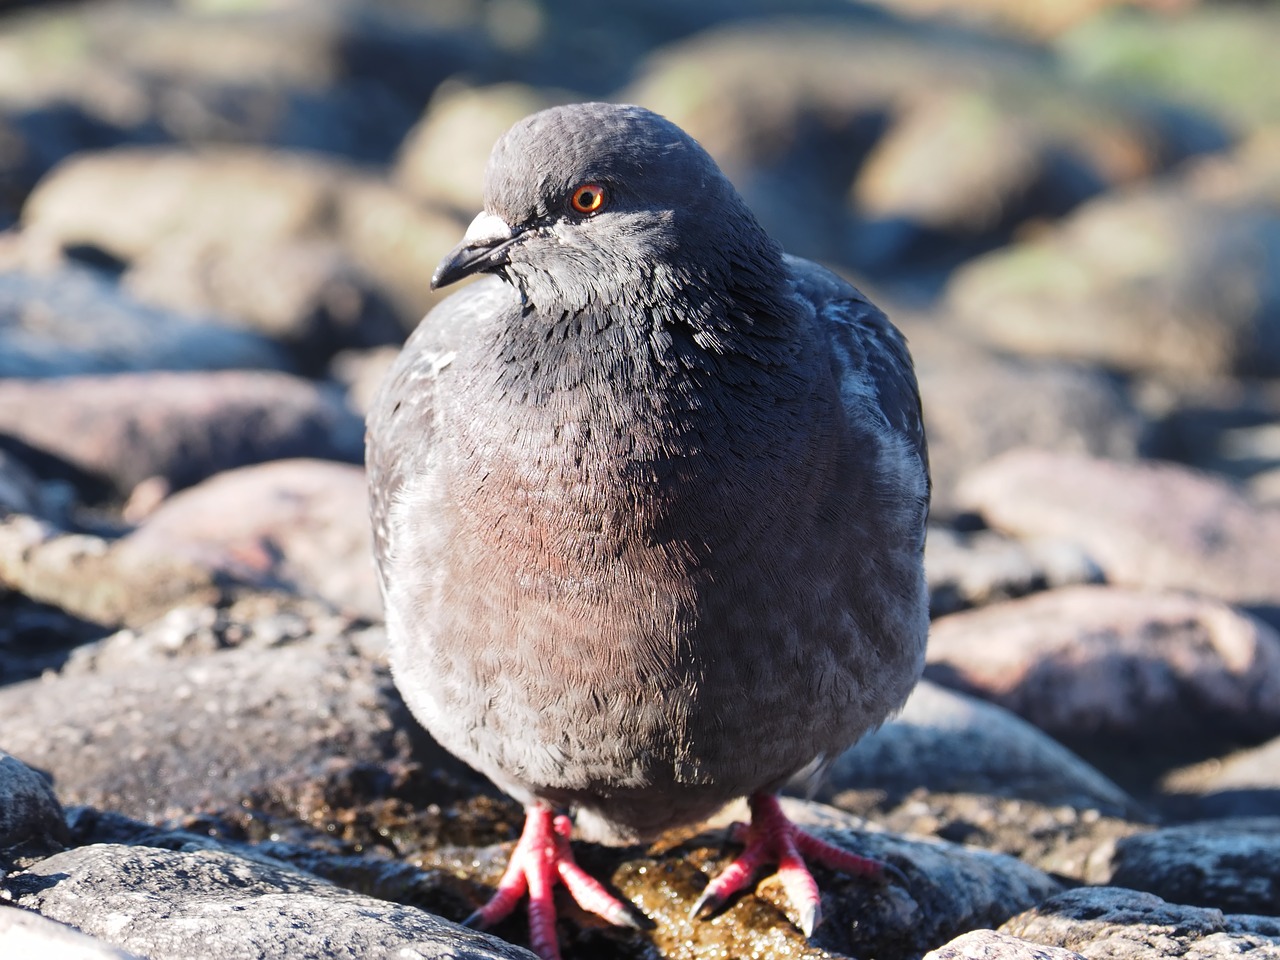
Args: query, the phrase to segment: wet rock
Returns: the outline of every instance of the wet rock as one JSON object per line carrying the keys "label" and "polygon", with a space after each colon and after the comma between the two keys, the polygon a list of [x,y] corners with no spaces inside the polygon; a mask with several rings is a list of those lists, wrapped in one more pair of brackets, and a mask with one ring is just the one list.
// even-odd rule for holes
{"label": "wet rock", "polygon": [[337,608],[380,620],[383,608],[372,564],[372,540],[367,517],[365,476],[361,467],[329,461],[297,459],[281,460],[225,471],[164,501],[141,526],[111,547],[111,562],[126,568],[156,566],[162,558],[184,560],[214,576],[225,575],[235,580],[324,600]]}
{"label": "wet rock", "polygon": [[1149,892],[1173,903],[1215,908],[1230,913],[1280,914],[1280,816],[1268,818],[1238,819],[1180,825],[1124,838],[1116,842],[1110,865],[1110,876],[1104,881],[1110,885]]}
{"label": "wet rock", "polygon": [[1136,804],[1116,785],[1072,753],[1014,715],[994,705],[943,688],[925,680],[912,693],[901,713],[834,760],[816,796],[827,801],[844,791],[876,789],[897,800],[916,790],[944,793],[964,792],[1121,813],[1136,809]]}
{"label": "wet rock", "polygon": [[319,636],[267,648],[251,646],[205,655],[121,665],[119,669],[51,675],[0,689],[0,715],[21,719],[5,726],[6,747],[17,757],[50,773],[61,800],[119,811],[150,823],[198,810],[235,808],[255,791],[277,789],[292,779],[315,777],[329,761],[348,756],[376,764],[406,757],[411,748],[410,733],[415,731],[386,673],[361,656],[344,637]]}
{"label": "wet rock", "polygon": [[1045,538],[1014,540],[989,530],[980,530],[969,533],[935,525],[930,528],[926,542],[925,561],[930,593],[930,615],[937,617],[963,609],[984,606],[1004,600],[1075,584],[1097,582],[1102,579],[1101,571],[1080,546],[1068,540]]}
{"label": "wet rock", "polygon": [[[786,900],[777,882],[765,882],[709,921],[690,921],[687,914],[708,877],[727,864],[727,851],[702,836],[660,855],[630,859],[614,870],[611,882],[657,924],[650,935],[662,957],[693,958],[714,950],[725,956],[868,956],[906,960],[942,943],[975,926],[996,925],[1026,904],[1037,903],[1058,888],[1057,883],[1039,871],[1012,858],[943,842],[922,842],[865,830],[863,822],[833,808],[796,800],[783,801],[788,816],[833,843],[892,863],[906,874],[906,886],[893,881],[883,886],[837,874],[819,876],[826,920],[807,945],[787,917]],[[738,804],[716,817],[715,825],[743,815],[746,806]]]}
{"label": "wet rock", "polygon": [[1114,887],[1086,887],[1059,894],[1005,923],[1000,931],[1038,943],[1077,951],[1087,958],[1192,957],[1206,959],[1247,954],[1261,958],[1280,957],[1280,940],[1271,934],[1251,932],[1260,918],[1236,915],[1225,916],[1221,911],[1168,903],[1155,895]]}
{"label": "wet rock", "polygon": [[1084,960],[1072,951],[1041,945],[992,930],[975,930],[958,937],[945,945],[925,954],[923,960]]}
{"label": "wet rock", "polygon": [[0,431],[93,477],[108,481],[120,498],[126,496],[139,482],[152,477],[162,478],[170,491],[188,486],[221,471],[262,461],[298,456],[361,461],[363,424],[339,399],[309,382],[277,372],[225,371],[210,373],[147,373],[59,378],[55,381],[0,381]]}
{"label": "wet rock", "polygon": [[1165,184],[1108,195],[1083,206],[1053,232],[980,257],[959,268],[948,283],[945,301],[965,328],[995,347],[1021,354],[1089,360],[1113,368],[1178,376],[1215,374],[1269,376],[1280,374],[1280,291],[1271,281],[1280,258],[1280,207],[1249,198],[1221,200],[1196,194],[1193,187]]}
{"label": "wet rock", "polygon": [[438,89],[422,118],[408,134],[399,149],[392,174],[396,182],[411,196],[470,217],[480,210],[484,169],[494,143],[515,122],[557,102],[535,88],[520,84],[497,84],[475,88],[452,80]]}
{"label": "wet rock", "polygon": [[1203,742],[1228,742],[1237,737],[1261,738],[1280,732],[1280,634],[1264,623],[1217,602],[1184,594],[1146,592],[1103,586],[1077,586],[940,618],[931,629],[926,676],[992,700],[1066,742],[1119,742],[1164,748]]}
{"label": "wet rock", "polygon": [[307,874],[214,850],[178,851],[96,843],[58,854],[2,881],[17,903],[124,949],[139,951],[152,960],[184,960],[195,955],[216,958],[294,958],[299,956],[406,955],[473,960],[530,958],[530,954],[488,935],[452,924],[424,911],[349,892]]}
{"label": "wet rock", "polygon": [[119,290],[115,284],[94,270],[70,266],[49,274],[0,273],[0,377],[45,377],[147,370],[211,370],[231,368],[287,369],[290,365],[282,348],[251,331],[229,329],[212,318],[189,317],[148,306]]}
{"label": "wet rock", "polygon": [[0,864],[61,848],[68,838],[67,827],[62,809],[48,781],[37,772],[0,749]]}
{"label": "wet rock", "polygon": [[1275,576],[1275,544],[1280,541],[1280,512],[1257,507],[1225,481],[1173,465],[1148,462],[1131,464],[1039,451],[1013,451],[975,471],[962,483],[959,500],[982,515],[991,526],[1019,537],[1060,537],[1082,544],[1110,582],[1127,586],[1194,591],[1241,606],[1280,624],[1280,579]]}
{"label": "wet rock", "polygon": [[145,960],[138,955],[114,948],[105,942],[87,935],[72,927],[44,917],[33,911],[16,908],[0,909],[0,940],[14,957],[43,957],[52,960]]}

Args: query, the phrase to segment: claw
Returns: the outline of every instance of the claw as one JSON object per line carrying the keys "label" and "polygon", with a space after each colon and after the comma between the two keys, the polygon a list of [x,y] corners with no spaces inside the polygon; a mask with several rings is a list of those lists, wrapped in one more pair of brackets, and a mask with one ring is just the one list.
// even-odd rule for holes
{"label": "claw", "polygon": [[885,882],[908,883],[905,875],[894,865],[855,854],[803,832],[785,816],[775,795],[759,794],[750,798],[752,821],[742,832],[745,847],[741,855],[710,882],[689,912],[690,919],[706,914],[708,905],[713,913],[732,895],[750,884],[759,866],[767,862],[778,863],[777,874],[787,897],[798,918],[797,926],[809,938],[823,920],[819,890],[804,860],[816,861],[836,870]]}

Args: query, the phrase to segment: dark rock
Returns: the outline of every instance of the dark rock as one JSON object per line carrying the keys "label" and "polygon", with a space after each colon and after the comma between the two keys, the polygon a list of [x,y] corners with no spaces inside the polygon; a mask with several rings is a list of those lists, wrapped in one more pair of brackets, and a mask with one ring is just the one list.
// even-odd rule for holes
{"label": "dark rock", "polygon": [[1280,915],[1280,816],[1184,824],[1124,838],[1115,843],[1106,884],[1150,892],[1172,903],[1216,908],[1225,912]]}
{"label": "dark rock", "polygon": [[52,675],[0,689],[0,714],[19,720],[6,724],[6,749],[50,774],[63,802],[89,804],[155,822],[197,810],[235,808],[255,791],[282,790],[284,782],[316,776],[326,763],[347,756],[374,763],[405,759],[410,749],[409,720],[386,674],[356,652],[348,639],[322,635],[272,647],[253,646],[175,660],[161,657],[139,664],[122,663],[119,669]]}
{"label": "dark rock", "polygon": [[931,615],[935,617],[1051,589],[1082,583],[1098,582],[1102,579],[1101,571],[1080,546],[1068,540],[1045,538],[1014,540],[989,530],[981,530],[968,533],[933,525],[926,541],[926,567],[931,595]]}
{"label": "dark rock", "polygon": [[530,958],[530,954],[488,935],[452,924],[424,911],[352,893],[304,873],[214,850],[177,851],[96,843],[58,854],[2,881],[17,903],[127,950],[136,950],[152,960],[185,960],[196,955],[214,960],[349,956],[409,956],[466,960]]}
{"label": "dark rock", "polygon": [[313,457],[361,461],[363,424],[334,396],[301,379],[272,372],[226,371],[210,373],[146,373],[60,378],[55,381],[0,380],[0,431],[110,484],[121,498],[147,477],[162,477],[169,490],[185,488],[223,470],[274,459]]}
{"label": "dark rock", "polygon": [[1280,207],[1255,197],[1223,199],[1199,195],[1192,186],[1167,184],[1102,197],[1079,209],[1054,232],[977,258],[959,269],[949,283],[945,300],[965,328],[998,348],[1022,354],[1086,360],[1119,369],[1179,376],[1216,374],[1270,376],[1280,373],[1280,288],[1272,282],[1280,264]]}
{"label": "dark rock", "polygon": [[58,850],[68,839],[67,825],[62,809],[48,781],[37,772],[0,749],[0,864]]}
{"label": "dark rock", "polygon": [[48,960],[146,960],[137,954],[125,952],[87,935],[72,927],[44,917],[33,911],[18,908],[0,909],[0,940],[12,957],[42,957]]}
{"label": "dark rock", "polygon": [[1129,464],[1041,451],[1013,451],[976,470],[961,484],[960,502],[982,514],[990,525],[1019,537],[1053,537],[1073,540],[1083,546],[1111,583],[1157,589],[1191,590],[1241,606],[1280,624],[1280,579],[1275,574],[1275,544],[1280,542],[1280,512],[1257,507],[1227,482],[1167,463]]}
{"label": "dark rock", "polygon": [[157,567],[163,559],[184,560],[215,577],[226,576],[240,582],[297,593],[373,619],[382,619],[382,605],[372,563],[372,538],[365,512],[365,476],[361,467],[329,461],[298,459],[274,461],[223,472],[164,501],[139,528],[111,546],[110,560],[124,569]]}
{"label": "dark rock", "polygon": [[1083,960],[1079,954],[1060,948],[1041,945],[992,930],[974,930],[960,936],[945,945],[925,954],[923,960]]}
{"label": "dark rock", "polygon": [[1190,818],[1280,816],[1280,736],[1261,745],[1170,772],[1161,783],[1173,805],[1183,816]]}
{"label": "dark rock", "polygon": [[942,793],[973,793],[1118,813],[1130,812],[1137,806],[1118,786],[1035,728],[1001,708],[940,687],[925,680],[915,689],[900,714],[834,760],[815,796],[829,802],[845,790],[879,790],[898,800],[919,789]]}
{"label": "dark rock", "polygon": [[994,701],[1068,743],[1093,742],[1140,744],[1153,748],[1229,742],[1238,737],[1262,738],[1280,733],[1280,634],[1263,622],[1208,599],[1183,594],[1146,592],[1102,586],[1070,587],[942,618],[932,624],[926,676]]}
{"label": "dark rock", "polygon": [[1168,903],[1154,895],[1115,887],[1086,887],[1059,894],[1004,923],[1000,931],[1038,943],[1074,950],[1090,960],[1165,957],[1225,958],[1247,953],[1260,959],[1280,956],[1280,940],[1271,935],[1251,932],[1248,916],[1225,916],[1221,911]]}
{"label": "dark rock", "polygon": [[213,319],[183,316],[141,304],[94,270],[69,266],[50,274],[0,273],[0,377],[44,377],[161,369],[180,370],[211,370],[237,367],[287,369],[288,361],[280,347],[249,331],[228,329]]}

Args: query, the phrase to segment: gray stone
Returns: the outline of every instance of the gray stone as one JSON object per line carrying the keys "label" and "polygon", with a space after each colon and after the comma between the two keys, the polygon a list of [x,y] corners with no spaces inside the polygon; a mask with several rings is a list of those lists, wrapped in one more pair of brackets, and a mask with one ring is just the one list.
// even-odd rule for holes
{"label": "gray stone", "polygon": [[1184,824],[1119,839],[1111,856],[1109,885],[1150,892],[1170,902],[1216,908],[1229,913],[1280,914],[1280,816],[1267,818],[1238,819]]}
{"label": "gray stone", "polygon": [[926,568],[931,595],[931,616],[936,617],[972,607],[979,607],[1045,590],[1102,580],[1102,573],[1081,547],[1069,540],[1048,538],[1015,540],[988,530],[965,533],[934,525],[929,530],[925,553]]}
{"label": "gray stone", "polygon": [[1280,209],[1254,198],[1225,200],[1197,195],[1193,184],[1166,184],[1102,197],[1082,207],[1053,232],[974,259],[957,270],[948,284],[945,301],[965,328],[998,348],[1022,354],[1086,360],[1119,369],[1179,375],[1215,374],[1273,376],[1280,372],[1280,287],[1273,282],[1280,262]]}
{"label": "gray stone", "polygon": [[926,954],[922,960],[1084,960],[1078,953],[1060,948],[1041,945],[992,930],[973,930]]}
{"label": "gray stone", "polygon": [[185,960],[197,956],[225,960],[291,960],[345,956],[447,958],[467,960],[514,960],[532,955],[491,936],[455,925],[421,910],[356,894],[304,873],[214,850],[176,851],[144,847],[95,844],[60,853],[2,881],[19,905],[76,927],[111,944],[156,960]]}
{"label": "gray stone", "polygon": [[1208,817],[1247,816],[1280,816],[1280,735],[1256,747],[1238,751],[1225,758],[1217,758],[1170,774],[1163,785],[1164,789],[1188,803],[1188,815]]}
{"label": "gray stone", "polygon": [[119,567],[152,569],[165,557],[187,561],[201,569],[265,587],[279,588],[326,601],[337,608],[381,620],[381,600],[373,569],[371,532],[365,514],[365,472],[358,466],[321,460],[281,460],[225,471],[164,501],[137,530],[112,545],[110,557]]}
{"label": "gray stone", "polygon": [[183,488],[224,470],[264,461],[292,457],[318,457],[360,462],[362,455],[363,422],[337,398],[310,382],[286,374],[262,371],[222,371],[207,373],[143,373],[59,378],[55,381],[0,380],[0,431],[89,475],[109,481],[119,496],[125,496],[142,480],[159,476],[170,490]]}
{"label": "gray stone", "polygon": [[1137,458],[1145,429],[1143,420],[1119,383],[1100,370],[1054,360],[1002,357],[982,351],[959,350],[942,335],[921,337],[909,326],[907,332],[917,366],[936,494],[931,508],[935,516],[944,516],[958,510],[957,488],[965,474],[1000,454],[1022,446],[1130,460]]}
{"label": "gray stone", "polygon": [[833,761],[816,796],[827,800],[848,789],[877,789],[899,799],[917,789],[942,793],[973,793],[1121,813],[1135,809],[1134,801],[1110,780],[1029,724],[1000,707],[942,688],[926,680],[919,683],[900,714]]}
{"label": "gray stone", "polygon": [[1206,738],[1220,741],[1238,737],[1265,737],[1280,732],[1280,634],[1265,623],[1205,597],[1100,586],[1076,586],[944,617],[932,624],[926,676],[994,701],[1053,735],[1073,743],[1111,739],[1162,747]]}
{"label": "gray stone", "polygon": [[229,329],[212,318],[194,318],[147,306],[120,291],[118,287],[91,269],[70,266],[47,274],[0,272],[0,377],[45,377],[144,370],[210,370],[232,368],[287,369],[288,359],[281,347],[250,331]]}
{"label": "gray stone", "polygon": [[0,944],[4,945],[7,956],[18,958],[39,957],[45,960],[145,960],[138,955],[114,948],[103,941],[83,933],[68,925],[50,919],[30,910],[0,907]]}
{"label": "gray stone", "polygon": [[5,728],[6,749],[50,774],[63,801],[119,811],[151,823],[197,810],[235,808],[256,790],[283,790],[285,782],[313,777],[330,761],[347,756],[374,764],[407,757],[413,729],[386,672],[359,655],[345,638],[320,635],[265,648],[255,646],[175,659],[158,657],[151,663],[121,663],[120,669],[53,675],[0,688],[0,715],[11,718]]}
{"label": "gray stone", "polygon": [[1243,929],[1248,919],[1238,916],[1228,918],[1219,910],[1171,904],[1152,894],[1114,887],[1084,887],[1056,895],[1003,924],[1000,931],[1042,944],[1074,950],[1089,960],[1175,957],[1208,960],[1247,953],[1258,960],[1280,957],[1280,938]]}
{"label": "gray stone", "polygon": [[0,859],[29,856],[32,852],[57,848],[68,839],[64,814],[49,782],[41,775],[13,756],[0,749]]}
{"label": "gray stone", "polygon": [[1276,544],[1280,542],[1280,511],[1258,507],[1223,480],[1170,464],[1149,462],[1129,464],[1061,453],[1025,450],[1007,453],[970,474],[962,484],[959,498],[964,505],[980,513],[991,526],[1018,537],[1052,537],[1072,540],[1084,547],[1112,584],[1161,589],[1189,590],[1240,605],[1280,625],[1280,578],[1277,574]]}

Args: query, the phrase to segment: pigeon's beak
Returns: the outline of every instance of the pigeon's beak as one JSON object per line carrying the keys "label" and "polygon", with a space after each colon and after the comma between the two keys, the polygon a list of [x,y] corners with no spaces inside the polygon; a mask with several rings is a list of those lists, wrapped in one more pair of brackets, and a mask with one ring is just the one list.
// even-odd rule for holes
{"label": "pigeon's beak", "polygon": [[507,262],[509,249],[520,234],[496,214],[481,212],[469,225],[461,242],[448,253],[436,268],[431,281],[431,289],[438,289],[478,272],[496,269]]}

